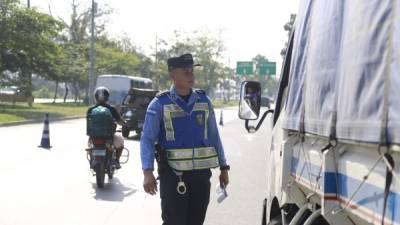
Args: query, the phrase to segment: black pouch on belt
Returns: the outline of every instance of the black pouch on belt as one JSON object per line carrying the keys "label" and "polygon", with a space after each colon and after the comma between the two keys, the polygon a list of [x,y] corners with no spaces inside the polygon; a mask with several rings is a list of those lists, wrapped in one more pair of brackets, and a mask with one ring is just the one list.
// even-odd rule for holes
{"label": "black pouch on belt", "polygon": [[168,165],[166,151],[158,144],[156,144],[155,147],[156,153],[155,151],[155,156],[157,163],[158,167],[157,171],[159,176],[166,170]]}

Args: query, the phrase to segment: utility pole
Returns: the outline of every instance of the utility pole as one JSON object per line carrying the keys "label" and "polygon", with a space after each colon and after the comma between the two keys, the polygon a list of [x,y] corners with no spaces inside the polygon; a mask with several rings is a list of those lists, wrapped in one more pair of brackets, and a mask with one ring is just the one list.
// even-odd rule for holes
{"label": "utility pole", "polygon": [[[29,70],[22,73],[26,73],[24,77],[26,76],[27,78],[27,89],[25,95],[29,98],[28,103],[29,107],[31,107],[33,102],[32,87],[32,68],[29,68]],[[27,8],[30,8],[30,0],[27,0]]]}
{"label": "utility pole", "polygon": [[89,104],[94,104],[94,99],[92,96],[92,95],[94,92],[94,81],[95,77],[94,70],[95,58],[94,54],[95,34],[94,35],[95,22],[94,20],[95,14],[97,10],[97,3],[94,2],[94,0],[92,0],[91,19],[91,34],[89,56],[90,64],[89,79],[88,77],[89,82],[89,86],[87,96],[86,95]]}

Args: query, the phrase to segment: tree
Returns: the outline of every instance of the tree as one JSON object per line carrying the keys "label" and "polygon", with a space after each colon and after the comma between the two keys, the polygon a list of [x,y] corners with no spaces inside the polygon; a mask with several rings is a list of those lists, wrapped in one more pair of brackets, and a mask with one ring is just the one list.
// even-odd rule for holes
{"label": "tree", "polygon": [[104,47],[99,44],[96,47],[96,57],[97,55],[96,72],[98,74],[121,74],[134,75],[135,72],[139,63],[139,59],[135,55],[127,53],[121,52],[118,48]]}
{"label": "tree", "polygon": [[[263,91],[263,93],[268,95],[269,96],[274,96],[277,90],[278,86],[278,81],[274,78],[270,76],[263,76],[257,75],[256,78],[260,83],[261,84],[261,88]],[[268,61],[268,59],[264,56],[260,55],[256,55],[253,59],[254,64],[255,62],[256,67],[256,71],[259,71],[258,65],[263,61]]]}
{"label": "tree", "polygon": [[86,87],[87,83],[87,73],[88,69],[87,58],[87,49],[88,51],[87,45],[83,44],[74,44],[69,42],[65,42],[61,44],[63,53],[60,59],[62,61],[61,66],[62,75],[61,79],[65,84],[65,89],[66,91],[64,97],[64,103],[68,94],[69,90],[68,83],[72,88],[72,92],[74,96],[75,102],[80,98],[80,91]]}
{"label": "tree", "polygon": [[225,49],[223,42],[221,39],[213,37],[208,31],[195,31],[189,34],[176,31],[172,46],[165,41],[163,46],[157,52],[157,61],[156,72],[153,78],[158,84],[159,87],[166,88],[168,87],[168,73],[166,63],[167,65],[167,59],[171,57],[181,55],[187,53],[192,53],[197,63],[199,63],[203,66],[195,70],[196,78],[196,87],[203,89],[209,94],[213,95],[214,90],[219,80],[225,76],[224,67],[220,61],[222,57],[222,54]]}
{"label": "tree", "polygon": [[[80,90],[85,89],[86,91],[86,96],[88,96],[88,69],[89,53],[88,55],[89,47],[89,34],[91,10],[90,7],[81,11],[79,7],[79,3],[75,0],[72,0],[71,5],[72,11],[69,23],[60,18],[66,28],[63,41],[62,42],[63,51],[65,52],[63,60],[64,60],[63,74],[65,74],[63,82],[70,83],[76,101],[80,96]],[[96,34],[100,36],[104,30],[105,26],[105,22],[101,19],[112,12],[112,10],[108,8],[98,8],[95,15],[96,23]],[[66,92],[68,92],[68,86],[66,83]],[[64,98],[66,98],[66,94]]]}
{"label": "tree", "polygon": [[196,73],[197,85],[199,88],[204,89],[210,96],[214,95],[214,91],[218,82],[221,78],[224,79],[228,75],[224,71],[223,65],[220,61],[222,60],[222,54],[225,48],[223,41],[219,38],[213,37],[209,31],[198,31],[198,36],[194,38],[194,54],[198,62],[203,65]]}
{"label": "tree", "polygon": [[[58,33],[62,28],[62,24],[51,16],[36,11],[33,9],[21,8],[18,1],[2,0],[4,1],[0,8],[1,12],[0,17],[1,34],[0,39],[0,70],[3,80],[7,80],[16,85],[24,92],[26,96],[32,96],[32,86],[31,81],[33,73],[43,76],[50,77],[53,75],[52,70],[54,63],[60,52],[59,47],[55,41],[57,39]],[[13,77],[8,75],[13,73]]]}

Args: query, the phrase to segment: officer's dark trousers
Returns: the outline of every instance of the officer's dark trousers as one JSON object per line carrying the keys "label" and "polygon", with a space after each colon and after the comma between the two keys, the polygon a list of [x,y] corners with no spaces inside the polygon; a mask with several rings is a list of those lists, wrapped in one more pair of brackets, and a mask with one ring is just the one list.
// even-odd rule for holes
{"label": "officer's dark trousers", "polygon": [[162,213],[163,225],[202,225],[204,221],[210,197],[210,181],[211,173],[210,169],[193,171],[191,172],[184,172],[183,179],[187,188],[187,193],[183,195],[179,194],[176,189],[178,181],[178,177],[168,166],[160,176],[160,189]]}

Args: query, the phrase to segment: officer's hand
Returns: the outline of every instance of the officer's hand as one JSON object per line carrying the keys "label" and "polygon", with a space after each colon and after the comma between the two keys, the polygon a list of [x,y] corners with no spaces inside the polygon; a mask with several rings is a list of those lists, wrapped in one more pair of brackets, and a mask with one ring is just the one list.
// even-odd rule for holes
{"label": "officer's hand", "polygon": [[226,188],[229,183],[229,179],[228,170],[222,170],[219,177],[220,184],[224,185]]}
{"label": "officer's hand", "polygon": [[154,195],[156,194],[158,190],[157,187],[157,182],[153,174],[153,171],[149,170],[145,170],[144,172],[143,170],[144,176],[143,186],[145,191],[145,192],[149,194]]}

